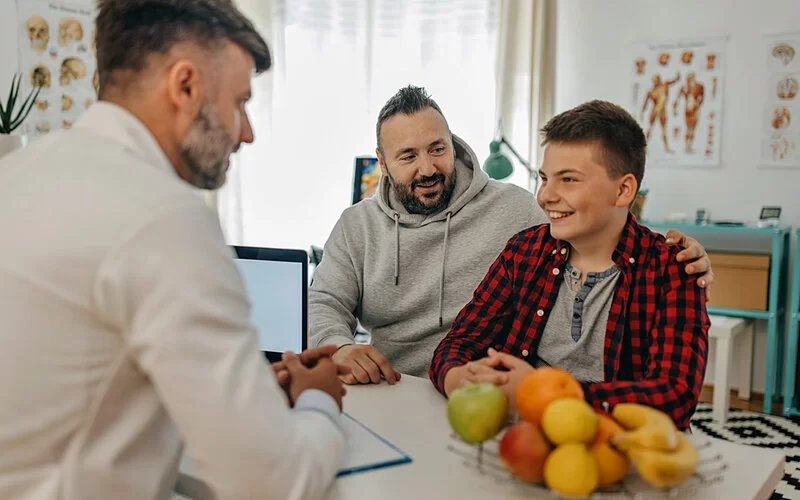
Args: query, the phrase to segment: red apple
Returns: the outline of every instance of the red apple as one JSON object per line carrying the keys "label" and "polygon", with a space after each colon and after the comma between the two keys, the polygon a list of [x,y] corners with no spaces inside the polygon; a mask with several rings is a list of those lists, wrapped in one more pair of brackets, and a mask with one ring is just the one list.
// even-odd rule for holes
{"label": "red apple", "polygon": [[506,466],[517,478],[530,483],[539,483],[543,481],[543,470],[545,461],[552,448],[538,426],[526,421],[521,421],[508,429],[501,440],[499,447],[499,456]]}

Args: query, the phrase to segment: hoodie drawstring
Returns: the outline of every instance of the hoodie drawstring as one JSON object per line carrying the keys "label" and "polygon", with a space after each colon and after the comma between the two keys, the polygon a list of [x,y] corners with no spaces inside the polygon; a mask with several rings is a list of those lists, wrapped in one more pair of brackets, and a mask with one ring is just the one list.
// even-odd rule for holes
{"label": "hoodie drawstring", "polygon": [[447,247],[451,217],[452,213],[448,211],[447,215],[442,254],[442,260],[439,295],[439,326],[443,327],[443,296],[445,273],[445,268],[447,252]]}
{"label": "hoodie drawstring", "polygon": [[399,259],[400,255],[399,242],[399,214],[395,212],[394,216],[395,224],[396,246],[396,250],[395,254],[396,258],[395,265],[395,286],[397,286],[399,282]]}

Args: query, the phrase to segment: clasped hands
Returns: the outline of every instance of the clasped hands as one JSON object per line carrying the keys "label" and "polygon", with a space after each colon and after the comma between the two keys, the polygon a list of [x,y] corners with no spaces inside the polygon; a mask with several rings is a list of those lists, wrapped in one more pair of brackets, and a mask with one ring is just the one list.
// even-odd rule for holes
{"label": "clasped hands", "polygon": [[525,376],[534,370],[534,367],[524,360],[509,354],[497,351],[493,348],[489,348],[486,357],[469,362],[462,366],[451,369],[447,374],[445,380],[445,391],[449,395],[459,387],[475,383],[488,383],[496,385],[502,389],[508,399],[510,409],[515,407],[515,396],[516,388]]}
{"label": "clasped hands", "polygon": [[310,349],[297,354],[289,350],[282,355],[282,360],[272,364],[277,381],[286,394],[290,405],[293,407],[297,399],[304,390],[311,389],[321,390],[331,395],[342,410],[342,399],[346,394],[346,389],[339,378],[351,374],[351,368],[341,364],[334,363],[331,357],[337,350],[336,346],[329,345]]}

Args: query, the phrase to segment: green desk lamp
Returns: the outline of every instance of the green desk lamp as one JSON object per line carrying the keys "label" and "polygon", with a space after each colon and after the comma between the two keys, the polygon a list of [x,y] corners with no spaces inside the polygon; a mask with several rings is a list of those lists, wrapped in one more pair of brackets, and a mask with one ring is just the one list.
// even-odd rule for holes
{"label": "green desk lamp", "polygon": [[490,155],[484,164],[483,169],[491,179],[501,180],[510,176],[513,172],[514,167],[510,160],[504,154],[500,152],[501,145],[505,145],[526,169],[530,175],[535,181],[534,194],[538,186],[538,175],[531,167],[529,163],[522,158],[505,138],[501,137],[499,141],[493,140],[490,144]]}

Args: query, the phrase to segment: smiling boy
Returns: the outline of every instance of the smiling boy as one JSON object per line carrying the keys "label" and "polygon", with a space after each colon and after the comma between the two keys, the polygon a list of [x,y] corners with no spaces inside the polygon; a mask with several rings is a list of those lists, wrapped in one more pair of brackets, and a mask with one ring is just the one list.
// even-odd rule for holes
{"label": "smiling boy", "polygon": [[605,401],[611,406],[624,402],[642,403],[668,412],[680,428],[687,428],[698,401],[706,366],[709,321],[703,294],[675,258],[681,248],[665,243],[664,237],[639,224],[629,211],[644,174],[647,141],[641,128],[628,113],[616,105],[601,101],[591,101],[554,117],[543,129],[545,147],[537,201],[551,222],[521,232],[511,238],[435,352],[429,374],[436,388],[446,395],[465,383],[485,381],[500,385],[511,399],[520,380],[533,369],[549,365],[567,370],[581,382],[586,400],[599,409]]}

